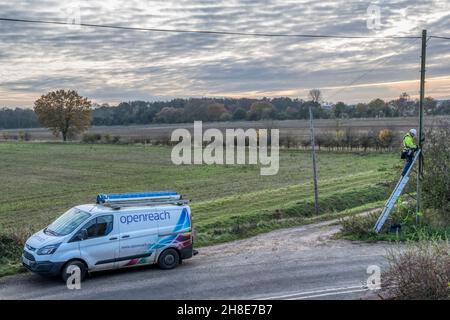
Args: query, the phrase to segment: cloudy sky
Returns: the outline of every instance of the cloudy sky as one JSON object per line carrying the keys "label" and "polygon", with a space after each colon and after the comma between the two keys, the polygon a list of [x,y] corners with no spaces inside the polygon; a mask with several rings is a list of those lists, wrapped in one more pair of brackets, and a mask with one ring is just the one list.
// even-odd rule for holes
{"label": "cloudy sky", "polygon": [[[73,89],[99,103],[114,103],[136,99],[157,100],[179,97],[225,96],[240,97],[286,96],[304,98],[310,88],[322,88],[325,100],[351,102],[368,101],[376,97],[391,99],[405,91],[414,97],[418,95],[420,63],[420,39],[321,39],[273,38],[118,30],[70,26],[43,25],[0,21],[0,107],[32,106],[35,99],[48,91],[60,88]],[[450,0],[369,1],[285,0],[254,1],[250,0],[140,0],[83,1],[35,0],[0,0],[0,18],[32,19],[153,28],[249,32],[379,36],[406,35],[420,36],[422,28],[427,28],[430,35],[450,36]],[[437,98],[450,98],[450,40],[431,39],[428,43],[427,94]]]}

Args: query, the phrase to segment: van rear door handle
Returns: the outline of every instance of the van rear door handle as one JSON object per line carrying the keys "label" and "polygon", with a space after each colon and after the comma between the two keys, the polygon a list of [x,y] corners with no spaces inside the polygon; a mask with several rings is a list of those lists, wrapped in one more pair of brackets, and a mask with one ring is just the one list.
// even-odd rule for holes
{"label": "van rear door handle", "polygon": [[129,238],[131,236],[129,235],[126,235],[122,236],[122,238]]}
{"label": "van rear door handle", "polygon": [[119,238],[115,237],[111,237],[111,238],[108,239],[110,240],[117,240]]}

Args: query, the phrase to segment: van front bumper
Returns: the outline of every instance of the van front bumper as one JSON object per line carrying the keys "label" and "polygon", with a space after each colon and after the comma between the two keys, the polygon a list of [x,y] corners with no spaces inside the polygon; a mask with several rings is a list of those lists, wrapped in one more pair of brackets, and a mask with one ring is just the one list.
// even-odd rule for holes
{"label": "van front bumper", "polygon": [[27,269],[32,272],[45,276],[59,276],[64,263],[64,262],[39,261],[31,261],[27,259],[22,256],[22,265]]}

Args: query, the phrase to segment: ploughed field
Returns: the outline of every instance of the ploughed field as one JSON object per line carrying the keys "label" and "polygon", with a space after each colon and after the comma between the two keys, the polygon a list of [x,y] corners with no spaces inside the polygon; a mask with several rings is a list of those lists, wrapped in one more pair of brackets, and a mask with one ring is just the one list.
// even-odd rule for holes
{"label": "ploughed field", "polygon": [[[388,128],[394,130],[400,135],[408,130],[412,127],[418,127],[418,117],[405,117],[401,118],[335,119],[317,119],[314,121],[317,134],[349,129],[355,132],[366,132],[370,130],[377,132],[381,129]],[[111,136],[119,136],[122,141],[130,141],[142,139],[159,140],[165,140],[169,139],[172,132],[177,128],[184,128],[192,130],[194,123],[187,123],[183,124],[161,124],[118,126],[94,126],[86,132],[93,134],[107,134]],[[262,120],[260,121],[212,122],[202,124],[204,129],[213,128],[219,129],[223,131],[227,128],[242,128],[244,129],[253,128],[257,129],[268,128],[280,129],[280,137],[284,137],[288,136],[300,140],[308,139],[309,135],[309,120]],[[49,140],[58,141],[62,138],[53,136],[51,132],[45,128],[35,128],[33,129],[8,129],[0,130],[0,140],[4,140],[3,133],[13,136],[19,137],[21,131],[30,133],[32,140]],[[425,120],[426,127],[443,125],[438,120],[449,117],[429,116]]]}
{"label": "ploughed field", "polygon": [[[171,148],[158,146],[61,143],[23,143],[2,142],[0,149],[0,251],[11,250],[4,242],[41,229],[69,208],[78,204],[93,203],[98,193],[113,193],[162,190],[175,190],[191,200],[197,246],[233,240],[278,228],[302,224],[319,219],[337,216],[343,212],[378,207],[388,194],[385,182],[392,180],[393,166],[401,163],[397,154],[381,153],[343,153],[319,152],[317,157],[321,216],[317,218],[314,213],[311,171],[311,157],[309,152],[297,150],[280,150],[280,168],[278,174],[273,176],[261,176],[259,167],[254,165],[174,165],[171,161]],[[16,254],[0,252],[0,256],[13,258],[0,258],[0,276],[6,263],[17,266]]]}

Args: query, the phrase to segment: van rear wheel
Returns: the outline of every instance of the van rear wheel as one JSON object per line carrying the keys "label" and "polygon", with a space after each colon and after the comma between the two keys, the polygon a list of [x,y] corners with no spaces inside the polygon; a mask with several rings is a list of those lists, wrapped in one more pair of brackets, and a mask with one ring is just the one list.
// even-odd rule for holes
{"label": "van rear wheel", "polygon": [[171,248],[167,249],[161,253],[158,259],[158,266],[162,269],[172,269],[176,267],[179,263],[180,262],[180,258],[179,254],[175,249]]}
{"label": "van rear wheel", "polygon": [[73,274],[74,276],[77,272],[76,270],[78,267],[80,274],[79,272],[80,278],[80,282],[83,281],[87,273],[87,271],[86,267],[83,262],[76,260],[67,263],[62,270],[61,275],[62,278],[64,282],[67,282],[68,278]]}

